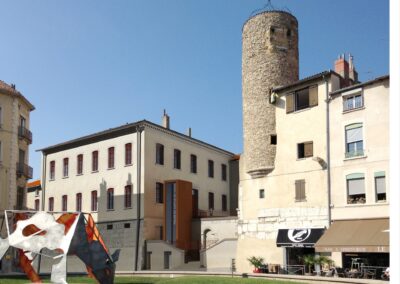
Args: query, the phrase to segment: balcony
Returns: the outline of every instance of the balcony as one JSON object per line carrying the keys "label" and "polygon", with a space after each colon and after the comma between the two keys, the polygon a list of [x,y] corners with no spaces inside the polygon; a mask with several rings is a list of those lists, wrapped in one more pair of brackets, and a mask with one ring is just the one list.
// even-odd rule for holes
{"label": "balcony", "polygon": [[193,212],[193,217],[196,218],[200,218],[217,217],[226,217],[230,216],[230,215],[229,211],[219,211],[210,209],[208,210],[197,210],[197,212]]}
{"label": "balcony", "polygon": [[17,163],[16,170],[17,176],[23,176],[27,178],[27,179],[31,179],[33,176],[33,168],[25,164],[21,163]]}
{"label": "balcony", "polygon": [[361,150],[350,151],[352,152],[347,152],[345,153],[345,157],[346,159],[358,157],[363,157],[364,155],[364,149],[359,149]]}
{"label": "balcony", "polygon": [[26,139],[26,142],[27,140],[28,144],[31,144],[32,142],[32,132],[30,131],[26,128],[22,126],[19,126],[18,131],[18,135],[20,139]]}

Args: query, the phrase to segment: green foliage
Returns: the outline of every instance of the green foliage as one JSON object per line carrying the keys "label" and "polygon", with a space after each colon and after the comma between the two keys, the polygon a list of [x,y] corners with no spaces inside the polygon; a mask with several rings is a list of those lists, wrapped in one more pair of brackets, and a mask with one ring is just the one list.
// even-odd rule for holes
{"label": "green foliage", "polygon": [[257,257],[253,256],[247,259],[250,263],[251,264],[256,268],[260,268],[263,264],[264,262],[264,258],[260,257]]}

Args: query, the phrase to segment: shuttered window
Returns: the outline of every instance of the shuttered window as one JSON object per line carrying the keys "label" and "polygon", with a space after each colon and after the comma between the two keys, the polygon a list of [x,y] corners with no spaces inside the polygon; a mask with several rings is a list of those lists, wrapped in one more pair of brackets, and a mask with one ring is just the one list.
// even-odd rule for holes
{"label": "shuttered window", "polygon": [[355,173],[346,176],[347,190],[347,203],[350,204],[362,204],[366,202],[365,185],[364,174],[362,173]]}
{"label": "shuttered window", "polygon": [[309,89],[309,104],[310,106],[314,106],[318,105],[318,87],[317,85],[315,86],[311,86]]}
{"label": "shuttered window", "polygon": [[303,158],[312,157],[313,155],[313,142],[311,141],[309,142],[305,142],[297,144],[297,156],[299,159]]}
{"label": "shuttered window", "polygon": [[290,113],[294,111],[294,93],[293,93],[286,95],[286,113]]}
{"label": "shuttered window", "polygon": [[306,201],[305,185],[305,181],[304,179],[302,180],[296,180],[295,183],[295,201],[297,202]]}
{"label": "shuttered window", "polygon": [[385,172],[376,172],[374,175],[375,179],[375,183],[376,199],[377,202],[382,202],[386,201],[386,185]]}
{"label": "shuttered window", "polygon": [[286,95],[286,113],[290,113],[296,111],[319,105],[318,104],[318,85],[314,85],[303,89],[297,90],[293,93],[290,93]]}

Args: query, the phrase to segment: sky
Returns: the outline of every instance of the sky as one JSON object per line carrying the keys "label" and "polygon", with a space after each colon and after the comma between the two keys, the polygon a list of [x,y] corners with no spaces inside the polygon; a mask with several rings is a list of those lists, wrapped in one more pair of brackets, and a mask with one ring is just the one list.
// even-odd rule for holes
{"label": "sky", "polygon": [[[266,6],[267,0],[117,0],[58,1],[2,0],[0,4],[1,17],[0,70],[0,79],[15,86],[36,108],[31,114],[30,128],[33,134],[33,142],[30,148],[29,163],[34,169],[34,178],[40,178],[40,153],[35,150],[72,139],[114,127],[144,119],[160,124],[164,108],[170,116],[172,129],[184,133],[191,126],[193,137],[235,153],[241,153],[243,144],[242,131],[241,74],[241,28],[253,12]],[[288,11],[297,17],[299,24],[299,52],[300,78],[331,69],[336,58],[343,53],[352,53],[361,82],[389,73],[389,1],[341,0],[315,0],[293,1],[275,0],[271,3],[275,9]]]}

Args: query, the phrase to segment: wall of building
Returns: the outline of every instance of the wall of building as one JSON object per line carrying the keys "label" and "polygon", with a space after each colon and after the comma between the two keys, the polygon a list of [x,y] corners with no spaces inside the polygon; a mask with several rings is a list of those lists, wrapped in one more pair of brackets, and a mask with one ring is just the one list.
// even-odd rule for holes
{"label": "wall of building", "polygon": [[147,248],[147,252],[151,254],[151,270],[162,271],[160,270],[165,270],[164,265],[164,252],[171,252],[170,259],[170,266],[169,270],[173,270],[179,267],[184,264],[184,251],[166,243],[163,241],[152,240],[146,242]]}
{"label": "wall of building", "polygon": [[[246,172],[244,163],[247,159],[240,159],[239,213],[238,230],[239,235],[237,257],[237,266],[240,271],[250,271],[251,267],[248,263],[247,258],[253,256],[262,256],[267,263],[284,264],[284,250],[276,246],[277,233],[279,229],[301,228],[321,228],[328,227],[328,198],[326,170],[314,158],[319,157],[326,161],[326,88],[324,80],[320,78],[319,82],[313,82],[291,89],[286,90],[284,94],[280,94],[275,104],[276,110],[276,128],[277,140],[275,166],[274,170],[266,177],[253,179]],[[305,87],[318,84],[318,105],[290,113],[286,113],[286,94]],[[297,143],[313,141],[313,157],[297,158]],[[305,179],[305,191],[306,199],[300,202],[295,200],[295,181]],[[264,189],[265,198],[259,198],[259,189]],[[332,85],[329,81],[328,90],[331,91],[337,84]]]}
{"label": "wall of building", "polygon": [[[145,136],[145,188],[144,200],[145,204],[145,233],[146,239],[155,240],[159,239],[159,227],[163,225],[163,204],[156,203],[156,182],[162,183],[167,180],[184,180],[192,183],[192,188],[197,189],[199,193],[199,210],[208,210],[208,193],[213,191],[215,211],[222,211],[222,194],[227,195],[227,215],[229,211],[230,174],[228,165],[232,155],[225,152],[216,150],[210,147],[204,146],[189,139],[185,139],[159,129],[146,127]],[[156,164],[156,143],[164,144],[164,165]],[[179,149],[181,152],[181,169],[174,169],[173,165],[174,157],[174,149]],[[193,154],[197,156],[197,173],[190,173],[190,155]],[[214,178],[208,177],[208,160],[214,160]],[[226,181],[222,180],[221,175],[221,164],[227,165],[227,177]]]}
{"label": "wall of building", "polygon": [[200,257],[200,262],[203,267],[206,267],[208,272],[231,272],[232,259],[236,258],[237,243],[237,239],[235,238],[233,239],[224,239],[214,245],[206,250],[202,251]]}
{"label": "wall of building", "polygon": [[[380,218],[389,216],[390,191],[389,184],[390,175],[389,167],[389,82],[388,79],[383,82],[379,82],[372,85],[365,86],[362,90],[358,89],[346,92],[341,95],[337,95],[332,99],[330,104],[331,118],[331,134],[332,198],[332,216],[333,220],[367,218]],[[346,147],[345,126],[354,123],[362,123],[363,127],[362,131],[363,133],[364,155],[358,157],[350,158],[345,158]],[[348,204],[347,199],[347,192],[346,175],[362,172],[365,176],[364,182],[366,197],[366,202],[363,204]],[[362,92],[365,105],[361,108],[346,112],[343,111],[343,97]],[[386,202],[376,201],[374,173],[385,171],[386,187]]]}

